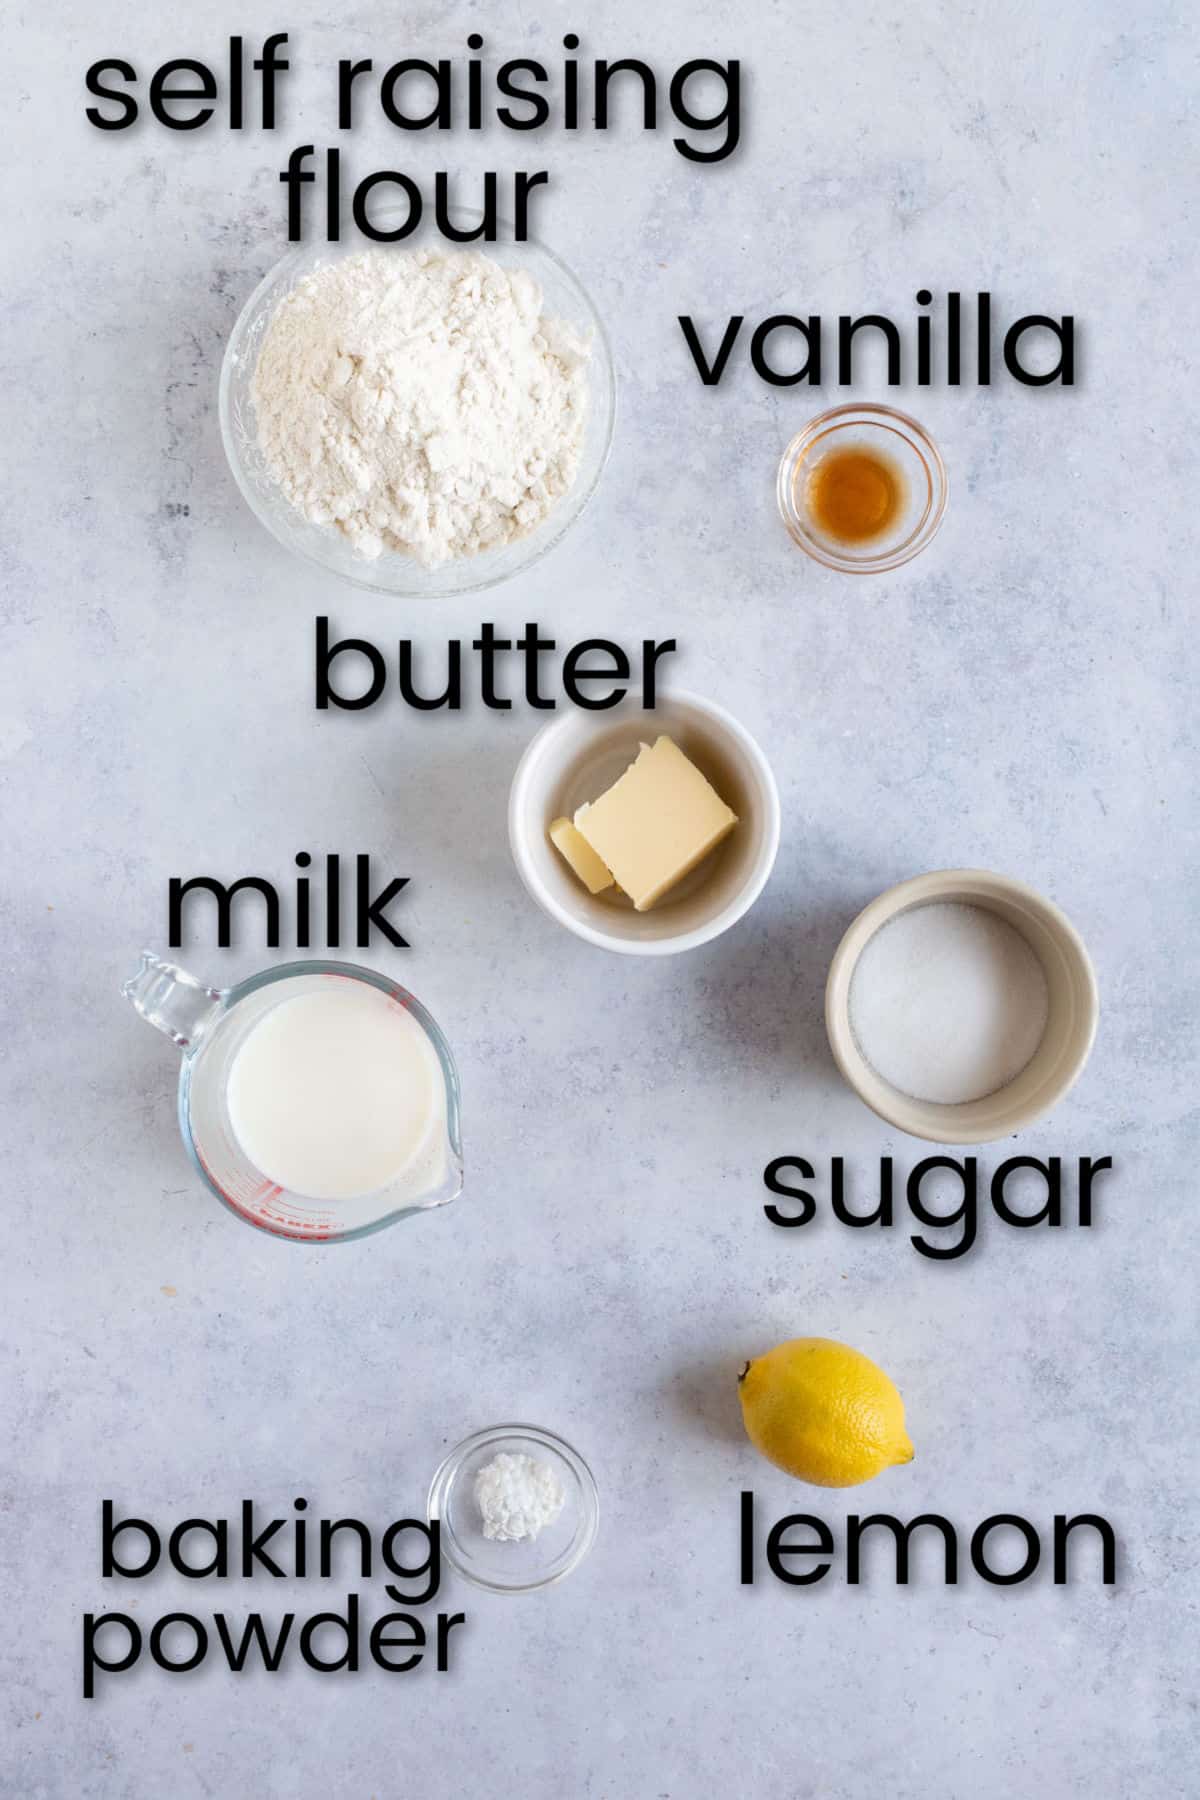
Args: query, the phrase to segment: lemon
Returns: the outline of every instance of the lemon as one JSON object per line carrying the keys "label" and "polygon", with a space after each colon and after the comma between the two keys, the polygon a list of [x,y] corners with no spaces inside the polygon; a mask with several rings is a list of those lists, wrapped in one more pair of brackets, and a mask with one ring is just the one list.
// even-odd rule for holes
{"label": "lemon", "polygon": [[868,1481],[888,1467],[911,1462],[915,1452],[905,1429],[903,1400],[890,1378],[865,1355],[839,1342],[822,1338],[800,1338],[787,1341],[746,1365],[738,1379],[744,1423],[752,1443],[763,1456],[793,1476],[820,1487],[848,1487]]}

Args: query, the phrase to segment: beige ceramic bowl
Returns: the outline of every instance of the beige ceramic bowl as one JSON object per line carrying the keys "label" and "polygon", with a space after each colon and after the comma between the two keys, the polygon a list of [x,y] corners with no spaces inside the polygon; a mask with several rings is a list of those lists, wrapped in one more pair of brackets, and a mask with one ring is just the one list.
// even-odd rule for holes
{"label": "beige ceramic bowl", "polygon": [[[838,1069],[860,1098],[884,1120],[916,1137],[947,1144],[976,1144],[995,1140],[1016,1133],[1049,1111],[1073,1085],[1087,1061],[1097,1029],[1099,1006],[1095,976],[1084,943],[1063,912],[1026,885],[1009,878],[978,870],[945,870],[918,876],[887,890],[860,913],[843,937],[830,968],[826,991],[826,1027]],[[863,1056],[850,1025],[849,996],[855,967],[867,943],[884,925],[904,911],[932,902],[971,904],[993,912],[1021,933],[1041,962],[1048,986],[1048,1022],[1040,1045],[1030,1062],[1008,1085],[979,1100],[953,1105],[925,1102],[910,1097],[883,1080]]]}

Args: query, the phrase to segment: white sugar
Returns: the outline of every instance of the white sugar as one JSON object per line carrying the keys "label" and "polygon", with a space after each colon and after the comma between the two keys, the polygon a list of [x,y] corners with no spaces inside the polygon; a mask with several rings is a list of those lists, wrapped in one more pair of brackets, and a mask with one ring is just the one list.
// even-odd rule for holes
{"label": "white sugar", "polygon": [[856,966],[849,995],[850,1023],[863,1056],[883,1079],[908,1096],[933,1103],[955,1104],[978,1100],[1008,1084],[1030,1061],[1042,1040],[1048,1013],[1048,989],[1040,961],[1020,933],[992,912],[969,904],[936,902],[915,907],[891,920],[869,941]]}

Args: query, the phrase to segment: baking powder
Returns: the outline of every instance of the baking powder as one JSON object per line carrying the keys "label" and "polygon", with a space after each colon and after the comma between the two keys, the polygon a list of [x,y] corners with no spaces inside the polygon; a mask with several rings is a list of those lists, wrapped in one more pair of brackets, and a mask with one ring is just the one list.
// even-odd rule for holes
{"label": "baking powder", "polygon": [[483,1535],[486,1539],[501,1541],[531,1540],[558,1517],[566,1500],[563,1488],[552,1466],[526,1455],[501,1452],[480,1470],[475,1479],[475,1498],[481,1514]]}

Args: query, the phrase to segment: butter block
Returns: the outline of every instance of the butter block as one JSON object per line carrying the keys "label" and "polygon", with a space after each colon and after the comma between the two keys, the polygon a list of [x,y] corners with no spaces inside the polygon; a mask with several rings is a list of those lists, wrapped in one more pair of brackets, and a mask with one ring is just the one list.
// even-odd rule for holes
{"label": "butter block", "polygon": [[576,812],[574,825],[639,911],[648,910],[725,838],[739,821],[708,781],[668,736],[660,736],[652,746],[643,745],[633,764],[598,800]]}
{"label": "butter block", "polygon": [[574,873],[593,896],[613,885],[614,876],[569,818],[562,817],[552,822],[548,834],[555,847],[564,858]]}

